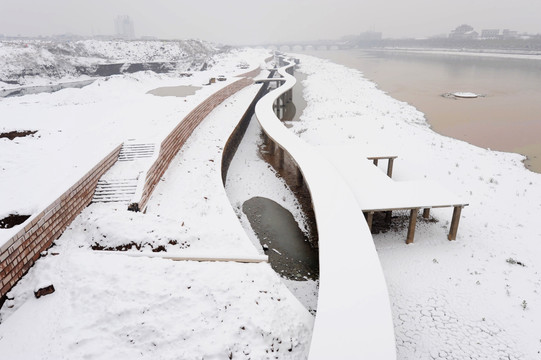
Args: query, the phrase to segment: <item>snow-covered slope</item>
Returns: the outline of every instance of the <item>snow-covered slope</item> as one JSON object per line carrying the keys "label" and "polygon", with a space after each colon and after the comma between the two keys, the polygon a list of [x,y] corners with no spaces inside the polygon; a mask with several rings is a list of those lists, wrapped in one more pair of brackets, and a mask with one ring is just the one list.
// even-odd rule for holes
{"label": "snow-covered slope", "polygon": [[99,64],[163,62],[175,62],[179,70],[198,69],[214,55],[220,52],[219,48],[207,42],[196,40],[168,41],[106,41],[88,40],[72,42],[63,42],[32,40],[25,41],[0,41],[0,89],[15,86],[44,83],[48,82],[39,79],[50,78],[55,79],[76,77],[81,74],[89,74]]}

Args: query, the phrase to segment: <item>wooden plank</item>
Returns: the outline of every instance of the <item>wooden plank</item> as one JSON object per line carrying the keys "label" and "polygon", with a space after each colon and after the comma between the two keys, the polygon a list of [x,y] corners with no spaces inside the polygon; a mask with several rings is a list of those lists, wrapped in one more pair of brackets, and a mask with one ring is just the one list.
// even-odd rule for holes
{"label": "wooden plank", "polygon": [[255,263],[268,262],[268,255],[260,255],[244,256],[232,257],[216,255],[190,255],[168,254],[167,252],[161,253],[139,252],[125,252],[117,251],[101,250],[98,252],[107,254],[120,256],[141,257],[158,258],[176,261],[187,261],[210,262],[227,262],[250,263]]}
{"label": "wooden plank", "polygon": [[459,223],[462,207],[463,206],[455,206],[454,209],[451,224],[449,233],[448,238],[448,240],[453,241],[451,240],[456,240],[456,237]]}
{"label": "wooden plank", "polygon": [[367,159],[372,160],[377,159],[381,160],[382,159],[395,159],[399,156],[394,156],[395,155],[391,156],[368,156]]}
{"label": "wooden plank", "polygon": [[418,203],[407,207],[399,207],[369,208],[362,208],[363,212],[373,211],[374,212],[399,211],[397,210],[410,210],[415,207],[415,208],[419,209],[424,208],[437,208],[454,207],[459,206],[464,207],[470,205],[468,204],[458,204],[436,205],[426,205]]}
{"label": "wooden plank", "polygon": [[428,219],[430,215],[430,208],[425,208],[423,211],[423,217],[424,219]]}
{"label": "wooden plank", "polygon": [[413,243],[414,239],[415,229],[417,218],[417,214],[419,209],[415,208],[410,210],[410,217],[408,231],[407,235],[406,244],[408,244]]}

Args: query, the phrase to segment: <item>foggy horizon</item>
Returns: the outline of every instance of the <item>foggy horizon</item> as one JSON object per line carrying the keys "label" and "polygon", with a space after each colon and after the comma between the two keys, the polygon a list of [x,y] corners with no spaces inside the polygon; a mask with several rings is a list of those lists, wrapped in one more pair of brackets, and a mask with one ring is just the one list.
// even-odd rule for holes
{"label": "foggy horizon", "polygon": [[31,0],[12,1],[0,0],[0,34],[7,36],[50,36],[64,34],[74,34],[83,36],[114,35],[114,19],[120,15],[128,15],[134,23],[136,37],[151,36],[163,39],[181,39],[196,38],[213,42],[237,45],[243,44],[250,45],[278,42],[311,41],[321,39],[335,39],[348,35],[355,35],[367,31],[381,32],[384,38],[418,38],[447,34],[461,24],[469,24],[479,32],[483,29],[509,29],[522,33],[541,34],[541,23],[537,20],[541,11],[541,2],[533,0],[517,0],[512,2],[481,0],[476,1],[458,0],[451,2],[436,2],[429,0],[412,0],[406,3],[394,0],[368,4],[344,0],[331,1],[319,0],[276,0],[273,4],[242,0],[233,0],[228,3],[214,0],[204,3],[172,3],[166,0],[157,0],[151,4],[141,0],[128,1],[123,0],[84,2],[74,2],[66,0],[53,0],[46,2]]}

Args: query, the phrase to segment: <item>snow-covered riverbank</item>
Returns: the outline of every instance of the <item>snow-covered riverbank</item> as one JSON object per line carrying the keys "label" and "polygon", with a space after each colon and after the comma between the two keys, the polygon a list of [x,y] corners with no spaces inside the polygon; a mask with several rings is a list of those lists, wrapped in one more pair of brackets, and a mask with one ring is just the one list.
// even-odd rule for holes
{"label": "snow-covered riverbank", "polygon": [[[300,70],[308,74],[305,84],[305,95],[308,105],[299,123],[295,123],[291,130],[313,145],[353,145],[368,149],[389,149],[398,155],[393,176],[396,180],[417,179],[435,180],[468,200],[471,205],[463,210],[457,241],[450,242],[446,239],[451,209],[433,209],[432,214],[436,222],[422,222],[417,224],[415,243],[409,246],[404,243],[407,226],[404,215],[399,229],[373,236],[389,288],[393,312],[399,359],[420,359],[441,358],[452,359],[477,358],[535,359],[541,348],[540,336],[541,322],[541,231],[536,223],[541,209],[541,176],[524,169],[521,155],[489,151],[434,133],[427,124],[422,114],[407,104],[392,99],[363,77],[360,72],[316,58],[298,55],[301,60]],[[526,265],[516,265],[515,260]]]}
{"label": "snow-covered riverbank", "polygon": [[[90,205],[20,283],[0,312],[0,352],[12,359],[39,358],[214,358],[305,358],[308,351],[313,316],[294,298],[268,264],[196,263],[101,254],[90,249],[96,237],[112,244],[132,240],[166,246],[169,252],[208,254],[236,250],[243,255],[259,253],[234,217],[220,185],[217,167],[221,141],[251,96],[246,91],[221,105],[202,125],[165,175],[146,214],[135,214],[111,205]],[[524,169],[521,156],[482,149],[432,132],[420,112],[387,96],[355,70],[299,54],[301,70],[309,76],[304,82],[307,107],[300,121],[290,129],[314,146],[349,145],[396,151],[394,179],[430,179],[469,199],[470,206],[464,209],[456,242],[446,241],[451,209],[433,209],[434,222],[418,222],[414,245],[404,244],[406,227],[395,217],[398,229],[374,237],[390,293],[399,359],[536,359],[541,348],[541,230],[536,226],[541,207],[541,177]],[[240,71],[236,66],[241,60],[257,66],[268,54],[250,49],[224,58],[210,71],[183,78],[144,73],[101,80],[85,88],[0,100],[3,130],[39,130],[33,137],[1,140],[0,214],[34,211],[63,189],[113,145],[130,138],[152,141],[162,138],[185,114],[213,91],[211,85],[184,99],[156,97],[145,93],[158,86],[200,85],[219,73],[228,77]],[[294,211],[294,198],[277,192],[280,182],[260,182],[267,192],[247,188],[249,194],[270,196]],[[35,300],[33,288],[53,282],[57,292]],[[253,172],[264,173],[259,164],[247,162],[244,170]],[[233,165],[232,173],[242,177],[243,163]]]}

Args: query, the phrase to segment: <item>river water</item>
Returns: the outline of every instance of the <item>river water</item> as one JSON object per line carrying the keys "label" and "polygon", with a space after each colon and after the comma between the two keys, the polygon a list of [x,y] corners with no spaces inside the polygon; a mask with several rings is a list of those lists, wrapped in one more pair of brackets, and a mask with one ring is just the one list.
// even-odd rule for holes
{"label": "river water", "polygon": [[[467,56],[458,54],[371,50],[335,50],[333,51],[311,51],[306,54],[328,59],[336,63],[360,70],[365,77],[376,83],[378,87],[394,98],[409,103],[425,114],[429,123],[434,130],[441,134],[466,141],[477,146],[503,151],[520,153],[528,157],[524,164],[531,170],[541,173],[541,60],[521,59],[478,56]],[[453,92],[471,92],[484,95],[474,99],[454,99],[441,95]]]}

